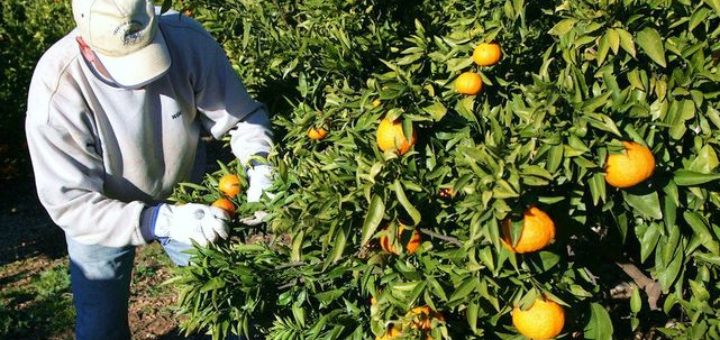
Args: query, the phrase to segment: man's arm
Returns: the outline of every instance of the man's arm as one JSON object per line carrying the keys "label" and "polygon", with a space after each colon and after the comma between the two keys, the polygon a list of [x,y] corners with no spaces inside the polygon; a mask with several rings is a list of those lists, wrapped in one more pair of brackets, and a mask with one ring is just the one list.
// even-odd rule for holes
{"label": "man's arm", "polygon": [[[96,244],[113,247],[143,244],[147,242],[140,228],[139,217],[145,205],[141,202],[123,202],[103,196],[104,169],[101,158],[94,149],[94,139],[89,127],[70,117],[60,115],[56,108],[50,107],[47,112],[31,112],[36,109],[42,110],[47,108],[30,104],[26,125],[28,144],[34,171],[39,199],[55,223],[66,231],[68,236],[83,244]],[[78,112],[76,118],[83,114]]]}
{"label": "man's arm", "polygon": [[270,129],[270,123],[265,105],[256,101],[250,96],[236,72],[232,69],[231,65],[220,45],[213,40],[208,42],[211,46],[209,51],[205,53],[203,58],[197,84],[195,84],[196,102],[197,107],[201,114],[201,119],[206,129],[217,139],[221,138],[231,130],[233,151],[242,164],[246,164],[252,156],[257,154],[262,155],[269,153],[272,146],[272,133]]}
{"label": "man's arm", "polygon": [[196,90],[196,101],[198,108],[201,112],[204,125],[215,137],[219,138],[229,131],[231,138],[231,148],[234,154],[242,164],[249,167],[248,172],[250,183],[248,190],[248,201],[258,201],[263,191],[270,186],[270,166],[266,164],[255,164],[250,162],[253,156],[267,156],[273,145],[269,118],[265,106],[250,97],[240,79],[232,67],[220,45],[213,41],[211,43],[213,53],[208,53],[207,59],[203,61],[199,86]]}

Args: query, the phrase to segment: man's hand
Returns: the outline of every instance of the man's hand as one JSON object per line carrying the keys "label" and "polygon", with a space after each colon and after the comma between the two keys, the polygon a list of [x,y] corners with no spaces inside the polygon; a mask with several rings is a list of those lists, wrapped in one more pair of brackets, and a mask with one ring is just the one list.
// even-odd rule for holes
{"label": "man's hand", "polygon": [[268,215],[268,213],[264,211],[256,211],[253,215],[242,219],[240,219],[240,222],[248,226],[256,226],[262,223],[263,223],[263,219]]}
{"label": "man's hand", "polygon": [[[269,165],[256,165],[248,170],[248,175],[249,185],[247,193],[247,198],[248,202],[258,202],[264,191],[268,196],[272,197],[272,194],[265,191],[272,185],[271,172],[273,171]],[[264,217],[268,215],[266,211],[256,211],[253,215],[242,219],[239,221],[242,223],[249,226],[257,226],[263,222]]]}
{"label": "man's hand", "polygon": [[257,165],[252,167],[247,171],[248,177],[249,185],[247,193],[247,202],[259,202],[260,198],[265,191],[271,186],[272,182],[271,173],[272,173],[272,169],[270,165]]}
{"label": "man's hand", "polygon": [[221,209],[214,207],[201,204],[192,204],[176,205],[162,204],[157,209],[157,215],[154,225],[154,237],[167,237],[182,243],[191,244],[191,240],[193,240],[202,246],[216,242],[220,238],[224,239],[228,237],[228,228],[226,221],[230,219],[229,215]]}

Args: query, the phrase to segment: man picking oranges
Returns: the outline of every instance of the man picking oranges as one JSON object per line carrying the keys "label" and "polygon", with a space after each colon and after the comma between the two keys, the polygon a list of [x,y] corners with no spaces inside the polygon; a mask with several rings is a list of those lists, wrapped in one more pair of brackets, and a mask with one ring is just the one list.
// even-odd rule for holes
{"label": "man picking oranges", "polygon": [[176,13],[158,15],[151,0],[72,0],[72,10],[77,27],[47,51],[38,63],[30,87],[26,124],[27,136],[40,200],[54,221],[65,231],[71,263],[71,279],[76,311],[76,339],[130,339],[127,314],[130,279],[135,247],[158,239],[178,265],[186,265],[189,255],[182,253],[194,242],[202,246],[228,236],[227,213],[221,208],[199,204],[174,205],[164,202],[179,182],[200,180],[205,162],[200,136],[203,130],[217,139],[230,133],[232,151],[242,164],[249,166],[248,201],[257,201],[269,185],[270,166],[249,162],[253,156],[267,154],[272,145],[268,116],[263,105],[253,100],[232,68],[221,46],[195,21]]}

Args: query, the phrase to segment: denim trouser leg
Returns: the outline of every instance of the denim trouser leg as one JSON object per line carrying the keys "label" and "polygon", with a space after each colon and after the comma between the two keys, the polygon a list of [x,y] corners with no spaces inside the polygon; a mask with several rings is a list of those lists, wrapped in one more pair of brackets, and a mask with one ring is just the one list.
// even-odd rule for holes
{"label": "denim trouser leg", "polygon": [[67,237],[68,251],[70,259],[71,285],[76,313],[76,339],[80,340],[93,339],[111,340],[130,339],[130,333],[128,321],[128,310],[129,288],[135,251],[133,246],[117,248],[81,244]]}

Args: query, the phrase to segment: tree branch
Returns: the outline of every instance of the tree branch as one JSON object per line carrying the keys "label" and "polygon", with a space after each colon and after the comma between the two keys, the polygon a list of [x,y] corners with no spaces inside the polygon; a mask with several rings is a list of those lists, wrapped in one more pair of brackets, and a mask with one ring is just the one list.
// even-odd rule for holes
{"label": "tree branch", "polygon": [[652,311],[659,310],[658,302],[662,294],[662,290],[658,282],[645,275],[638,267],[631,263],[625,263],[615,262],[627,275],[631,277],[636,284],[642,289],[644,289],[648,297],[648,303]]}
{"label": "tree branch", "polygon": [[456,245],[460,248],[463,244],[457,238],[440,234],[426,229],[420,228],[420,232],[434,238],[440,239],[452,244]]}

